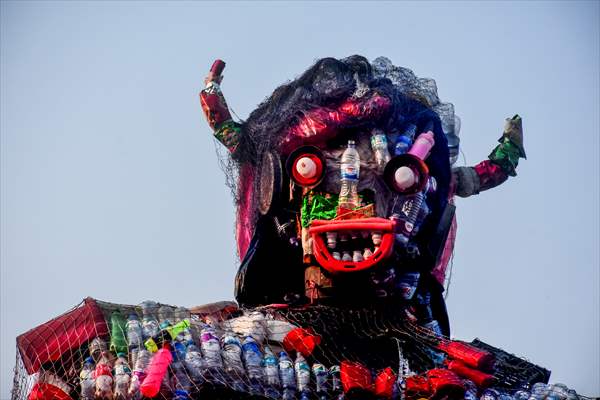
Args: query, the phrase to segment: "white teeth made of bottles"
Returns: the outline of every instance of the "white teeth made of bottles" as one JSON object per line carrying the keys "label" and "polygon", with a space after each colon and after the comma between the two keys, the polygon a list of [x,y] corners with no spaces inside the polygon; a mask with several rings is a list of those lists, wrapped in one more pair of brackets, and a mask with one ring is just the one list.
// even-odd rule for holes
{"label": "white teeth made of bottles", "polygon": [[377,246],[381,244],[382,236],[381,232],[372,232],[371,237],[373,244]]}
{"label": "white teeth made of bottles", "polygon": [[365,248],[364,250],[363,257],[365,260],[370,258],[373,254],[371,250],[369,248]]}
{"label": "white teeth made of bottles", "polygon": [[352,261],[352,257],[349,252],[345,251],[342,256],[342,261]]}
{"label": "white teeth made of bottles", "polygon": [[341,256],[339,252],[332,252],[332,257],[337,260],[341,260]]}
{"label": "white teeth made of bottles", "polygon": [[327,246],[332,249],[336,247],[337,243],[337,232],[327,232],[326,234],[327,242]]}
{"label": "white teeth made of bottles", "polygon": [[347,234],[340,234],[339,236],[339,240],[343,242],[348,241],[348,237],[349,238]]}
{"label": "white teeth made of bottles", "polygon": [[359,262],[364,260],[363,256],[359,250],[355,250],[353,253],[352,260],[355,262]]}

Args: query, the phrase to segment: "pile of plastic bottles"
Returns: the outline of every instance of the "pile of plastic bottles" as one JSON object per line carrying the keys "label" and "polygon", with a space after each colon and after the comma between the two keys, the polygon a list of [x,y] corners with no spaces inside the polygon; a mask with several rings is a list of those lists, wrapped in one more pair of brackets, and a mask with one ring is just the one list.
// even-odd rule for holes
{"label": "pile of plastic bottles", "polygon": [[[110,342],[98,337],[92,340],[89,345],[90,356],[84,360],[80,375],[80,398],[84,400],[100,399],[131,400],[161,396],[178,400],[189,399],[205,384],[221,385],[234,391],[275,399],[310,399],[313,395],[320,399],[341,398],[342,392],[338,366],[327,369],[322,364],[314,364],[312,369],[300,352],[293,358],[284,351],[275,351],[269,346],[258,341],[265,339],[261,335],[241,337],[230,331],[219,332],[211,325],[198,321],[190,322],[188,310],[182,309],[160,310],[154,302],[144,302],[142,306],[142,320],[137,314],[131,313],[126,320],[119,311],[112,312]],[[166,315],[169,310],[172,322]]]}

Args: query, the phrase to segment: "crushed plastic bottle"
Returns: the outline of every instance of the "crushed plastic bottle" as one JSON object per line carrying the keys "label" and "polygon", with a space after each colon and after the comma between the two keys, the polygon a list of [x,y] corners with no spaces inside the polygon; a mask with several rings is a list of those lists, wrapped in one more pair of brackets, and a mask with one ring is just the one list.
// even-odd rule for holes
{"label": "crushed plastic bottle", "polygon": [[142,325],[139,319],[137,314],[131,313],[128,317],[126,325],[127,340],[130,348],[135,348],[140,347],[143,343],[143,338]]}
{"label": "crushed plastic bottle", "polygon": [[262,355],[258,344],[252,336],[246,336],[242,344],[242,349],[244,362],[246,369],[246,373],[250,382],[250,393],[255,394],[262,394],[261,387],[263,379],[262,362]]}
{"label": "crushed plastic bottle", "polygon": [[98,400],[112,400],[113,379],[112,374],[112,363],[110,355],[107,351],[103,351],[97,363],[94,374],[95,378],[95,388],[96,386],[95,397]]}
{"label": "crushed plastic bottle", "polygon": [[271,347],[265,346],[264,349],[264,356],[262,362],[265,384],[265,389],[264,393],[266,397],[270,398],[277,399],[281,396],[279,389],[281,384],[279,376],[279,371],[277,358],[270,348]]}
{"label": "crushed plastic bottle", "polygon": [[308,364],[302,354],[298,353],[295,362],[294,367],[296,375],[297,384],[297,388],[301,395],[302,396],[307,396],[310,392],[309,383],[310,385],[310,377],[311,373]]}
{"label": "crushed plastic bottle", "polygon": [[80,400],[94,400],[95,393],[94,365],[94,361],[92,357],[87,357],[84,361],[80,375]]}
{"label": "crushed plastic bottle", "polygon": [[328,377],[328,371],[325,366],[319,363],[315,363],[312,367],[312,371],[315,378],[316,393],[319,400],[324,400],[328,398],[328,389],[327,385]]}
{"label": "crushed plastic bottle", "polygon": [[141,304],[142,312],[142,325],[143,339],[146,340],[155,336],[159,333],[160,330],[158,321],[156,318],[155,313],[158,308],[158,303],[151,301],[146,301]]}
{"label": "crushed plastic bottle", "polygon": [[296,379],[295,375],[294,366],[289,356],[284,352],[279,353],[279,367],[280,379],[281,385],[283,389],[283,393],[282,400],[290,400],[295,399],[296,385]]}
{"label": "crushed plastic bottle", "polygon": [[187,347],[184,363],[188,371],[193,382],[197,384],[201,384],[204,382],[203,371],[205,368],[203,359],[199,348],[194,344],[190,343]]}
{"label": "crushed plastic bottle", "polygon": [[91,355],[95,362],[98,362],[103,352],[109,351],[108,350],[107,344],[105,340],[99,337],[95,337],[90,343],[88,347],[90,355]]}
{"label": "crushed plastic bottle", "polygon": [[117,359],[114,366],[114,400],[127,400],[129,396],[128,395],[128,390],[130,385],[131,375],[131,370],[126,357],[127,357],[125,353],[117,353]]}
{"label": "crushed plastic bottle", "polygon": [[355,147],[355,142],[349,139],[347,148],[342,155],[341,162],[341,187],[339,199],[339,207],[352,210],[360,206],[360,200],[358,194],[358,185],[360,173],[360,157],[358,152]]}
{"label": "crushed plastic bottle", "polygon": [[152,357],[152,353],[142,347],[138,352],[135,360],[134,367],[128,391],[129,398],[132,400],[137,400],[141,399],[140,387],[146,375],[146,370],[150,363]]}
{"label": "crushed plastic bottle", "polygon": [[331,391],[333,395],[331,399],[339,400],[344,400],[344,394],[340,374],[340,365],[335,365],[329,368],[329,375],[331,383]]}
{"label": "crushed plastic bottle", "polygon": [[223,362],[221,356],[221,350],[218,337],[214,329],[211,326],[207,325],[201,330],[201,346],[202,352],[204,356],[204,364],[207,369],[219,369],[223,368]]}
{"label": "crushed plastic bottle", "polygon": [[183,392],[190,393],[192,386],[192,382],[186,370],[184,361],[186,357],[186,350],[185,346],[181,343],[176,342],[173,346],[172,357],[173,357],[173,361],[171,365],[172,377],[172,388]]}

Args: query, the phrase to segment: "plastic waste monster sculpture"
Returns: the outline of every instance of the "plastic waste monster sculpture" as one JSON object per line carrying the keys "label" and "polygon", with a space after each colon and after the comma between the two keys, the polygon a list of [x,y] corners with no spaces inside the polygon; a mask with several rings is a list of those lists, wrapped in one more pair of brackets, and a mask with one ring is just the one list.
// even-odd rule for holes
{"label": "plastic waste monster sculpture", "polygon": [[442,295],[446,267],[453,248],[456,228],[453,195],[466,197],[497,186],[515,173],[519,158],[525,157],[520,116],[507,119],[503,135],[488,159],[473,167],[451,167],[458,157],[460,124],[451,104],[439,102],[434,80],[419,79],[409,70],[393,66],[388,59],[380,58],[371,63],[359,55],[342,60],[323,58],[297,79],[279,88],[242,123],[233,122],[219,86],[223,62],[215,62],[201,94],[202,107],[217,139],[229,149],[234,167],[239,171],[237,232],[238,248],[242,261],[236,280],[236,299],[244,305],[260,305],[279,302],[325,304],[344,306],[392,302],[394,311],[440,334],[449,335],[449,326]]}
{"label": "plastic waste monster sculpture", "polygon": [[237,198],[237,241],[241,264],[236,277],[235,296],[238,303],[222,302],[187,309],[147,301],[138,306],[113,304],[88,298],[78,307],[18,337],[13,400],[90,399],[117,400],[155,398],[184,400],[192,398],[351,399],[578,399],[577,393],[560,384],[546,385],[551,372],[476,339],[470,343],[449,339],[450,326],[442,293],[446,269],[453,250],[456,228],[454,196],[467,197],[495,187],[514,175],[519,159],[525,157],[520,116],[508,117],[501,138],[488,159],[473,167],[453,167],[459,152],[459,122],[451,104],[439,101],[434,80],[417,78],[410,70],[395,66],[385,57],[370,62],[358,55],[343,59],[323,58],[296,79],[280,87],[241,123],[233,120],[220,88],[224,62],[216,60],[200,94],[202,107],[217,139],[228,149],[228,165]]}

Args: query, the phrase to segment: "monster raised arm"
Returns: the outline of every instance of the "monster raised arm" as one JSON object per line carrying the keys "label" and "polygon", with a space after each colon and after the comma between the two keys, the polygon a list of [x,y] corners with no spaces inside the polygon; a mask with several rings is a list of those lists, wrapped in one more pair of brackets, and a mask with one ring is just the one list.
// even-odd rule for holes
{"label": "monster raised arm", "polygon": [[516,176],[516,169],[519,158],[526,158],[523,142],[522,121],[520,116],[516,115],[506,120],[503,136],[498,141],[501,143],[492,151],[487,160],[481,162],[473,167],[456,167],[452,169],[454,194],[460,197],[467,197],[495,187],[501,184],[507,180],[509,176]]}
{"label": "monster raised arm", "polygon": [[239,141],[240,125],[232,119],[230,112],[224,97],[220,88],[220,84],[222,80],[222,72],[225,66],[225,62],[218,59],[213,64],[208,75],[205,79],[205,87],[200,93],[200,100],[203,111],[210,126],[214,131],[214,136],[233,153],[236,149]]}

